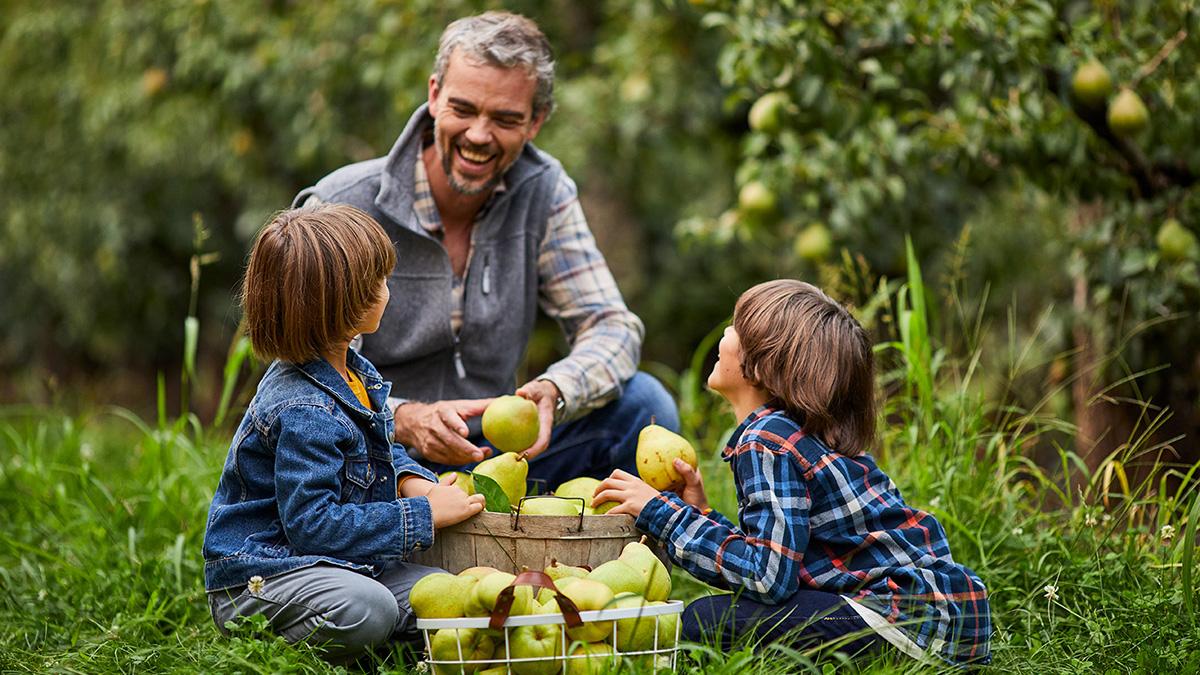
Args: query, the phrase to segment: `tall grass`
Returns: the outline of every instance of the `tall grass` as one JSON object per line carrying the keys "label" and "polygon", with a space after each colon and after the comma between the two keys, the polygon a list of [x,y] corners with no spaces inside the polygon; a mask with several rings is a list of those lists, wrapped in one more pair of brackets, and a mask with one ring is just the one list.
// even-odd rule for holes
{"label": "tall grass", "polygon": [[[1071,449],[1072,424],[1036,408],[1025,410],[980,383],[980,371],[1019,373],[1025,348],[1009,349],[1007,365],[973,347],[968,353],[952,354],[949,344],[982,344],[977,335],[956,342],[936,333],[936,309],[910,252],[909,275],[900,283],[881,283],[889,302],[871,303],[900,334],[879,347],[886,391],[881,439],[875,455],[912,505],[933,513],[946,528],[956,559],[977,571],[990,588],[995,624],[995,671],[1024,673],[1197,672],[1200,662],[1195,544],[1200,511],[1195,484],[1199,467],[1160,463],[1158,472],[1135,483],[1127,467],[1141,456],[1157,457],[1161,449],[1149,440],[1162,415],[1150,415],[1125,446],[1092,471]],[[216,421],[205,424],[182,398],[175,416],[160,385],[158,419],[150,423],[125,410],[106,408],[78,417],[20,407],[0,411],[0,672],[333,672],[310,649],[267,636],[261,624],[249,623],[232,639],[219,638],[209,618],[202,585],[201,541],[208,506],[226,451],[235,391],[250,362],[245,342],[231,344]],[[702,342],[683,374],[657,369],[677,389],[685,431],[702,449],[702,468],[713,505],[736,519],[736,502],[728,469],[716,452],[735,421],[717,398],[704,390],[705,362],[720,333],[719,327]],[[684,646],[681,673],[926,672],[933,669],[891,656],[853,665],[828,649],[798,650],[782,645],[747,646],[730,654],[702,644]],[[675,597],[686,600],[713,591],[677,572]],[[413,667],[402,653],[392,653],[374,663],[380,672],[407,672]],[[987,327],[975,323],[942,327],[947,331],[982,331]],[[1049,449],[1054,462],[1038,461],[1035,452]]]}

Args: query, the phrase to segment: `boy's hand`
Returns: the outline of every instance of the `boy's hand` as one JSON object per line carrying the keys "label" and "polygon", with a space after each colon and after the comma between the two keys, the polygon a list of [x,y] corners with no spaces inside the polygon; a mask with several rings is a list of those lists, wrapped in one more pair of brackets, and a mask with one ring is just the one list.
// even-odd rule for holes
{"label": "boy's hand", "polygon": [[595,506],[607,501],[619,502],[617,506],[607,512],[613,514],[627,514],[637,517],[648,502],[659,495],[659,491],[650,486],[639,478],[622,470],[617,469],[596,488],[593,504]]}
{"label": "boy's hand", "polygon": [[457,478],[457,474],[450,474],[441,480],[439,484],[434,484],[427,494],[431,510],[434,528],[438,529],[461,522],[479,513],[484,509],[485,498],[482,494],[468,495],[461,489],[453,484]]}
{"label": "boy's hand", "polygon": [[701,511],[706,511],[709,507],[699,470],[692,467],[681,459],[674,459],[674,467],[684,480],[684,487],[677,493],[683,501]]}

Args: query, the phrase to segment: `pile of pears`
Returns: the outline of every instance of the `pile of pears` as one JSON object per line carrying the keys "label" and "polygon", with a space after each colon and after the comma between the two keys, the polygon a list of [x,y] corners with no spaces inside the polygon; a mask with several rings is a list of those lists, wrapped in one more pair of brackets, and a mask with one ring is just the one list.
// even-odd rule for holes
{"label": "pile of pears", "polygon": [[[475,494],[474,476],[483,475],[493,480],[505,494],[514,509],[520,503],[522,515],[555,515],[560,516],[603,515],[616,506],[616,502],[606,502],[593,507],[592,501],[600,480],[589,477],[581,477],[566,481],[554,489],[552,496],[530,498],[521,503],[527,494],[528,462],[523,453],[536,441],[539,425],[536,405],[530,400],[514,395],[497,397],[484,411],[482,421],[483,435],[501,452],[477,465],[471,473],[460,471],[445,471],[440,478],[457,473],[455,484],[469,495]],[[673,463],[678,457],[694,468],[698,465],[694,448],[684,437],[652,422],[639,432],[636,461],[639,476],[655,489],[679,491],[683,486],[683,480]]]}
{"label": "pile of pears", "polygon": [[1107,105],[1106,118],[1109,129],[1119,137],[1132,137],[1144,130],[1149,124],[1149,113],[1142,99],[1132,88],[1127,86],[1121,87],[1117,94],[1110,103],[1109,99],[1113,92],[1113,83],[1111,75],[1105,66],[1097,60],[1091,60],[1081,65],[1075,72],[1072,78],[1072,96],[1079,109],[1085,112],[1104,112]]}
{"label": "pile of pears", "polygon": [[[476,672],[486,675],[503,672],[507,666],[518,675],[586,674],[608,672],[617,656],[613,649],[614,642],[619,653],[671,648],[675,642],[679,614],[588,622],[571,629],[562,624],[523,626],[503,630],[446,628],[436,631],[430,639],[432,660],[495,660],[497,668],[473,670],[470,664],[452,670],[435,666],[435,672]],[[665,566],[643,542],[628,543],[617,559],[603,563],[593,571],[552,561],[544,570],[561,593],[572,600],[580,611],[638,608],[664,604],[671,591],[671,578]],[[514,581],[515,575],[488,567],[472,567],[457,574],[437,573],[422,578],[411,589],[409,601],[417,618],[487,617],[494,608],[500,592]],[[531,586],[516,586],[510,615],[560,614],[553,592],[543,588],[535,595]],[[564,659],[563,644],[578,658]],[[536,660],[504,662],[529,658]]]}

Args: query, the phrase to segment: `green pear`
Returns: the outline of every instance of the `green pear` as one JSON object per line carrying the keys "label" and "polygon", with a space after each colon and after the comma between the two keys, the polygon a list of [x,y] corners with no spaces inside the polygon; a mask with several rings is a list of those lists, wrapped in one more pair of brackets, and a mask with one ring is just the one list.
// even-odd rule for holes
{"label": "green pear", "polygon": [[577,508],[576,504],[570,501],[553,497],[536,497],[525,499],[519,506],[521,514],[539,516],[578,516],[580,512]]}
{"label": "green pear", "polygon": [[506,452],[483,461],[475,467],[474,473],[487,476],[497,483],[508,498],[511,505],[515,507],[526,494],[529,465],[523,456]]}
{"label": "green pear", "polygon": [[463,471],[447,471],[438,475],[439,480],[443,479],[449,475],[456,474],[457,478],[454,485],[460,488],[469,496],[475,493],[473,484],[473,480],[470,473]]}
{"label": "green pear", "polygon": [[643,576],[631,565],[619,559],[606,562],[599,566],[588,575],[587,579],[601,582],[610,588],[614,594],[628,592],[635,593],[641,595],[644,590]]}
{"label": "green pear", "polygon": [[462,577],[445,573],[436,573],[425,576],[413,585],[409,595],[409,602],[418,618],[457,618],[465,616],[465,602],[477,580],[470,577]]}
{"label": "green pear", "polygon": [[674,466],[674,459],[681,459],[693,468],[697,467],[697,457],[693,446],[681,436],[665,428],[655,424],[649,424],[640,431],[636,451],[636,463],[639,475],[646,482],[657,490],[673,490],[677,491],[683,487],[683,480]]}
{"label": "green pear", "polygon": [[528,399],[513,395],[498,397],[489,404],[482,415],[482,431],[485,438],[501,451],[511,453],[517,453],[528,449],[537,439],[540,427],[537,405]]}
{"label": "green pear", "polygon": [[561,579],[568,577],[573,577],[582,578],[588,576],[588,570],[580,567],[565,565],[557,561],[557,559],[552,559],[550,564],[543,571],[548,576],[557,583]]}
{"label": "green pear", "polygon": [[[679,619],[680,615],[676,613],[674,614],[666,614],[658,616],[658,641],[659,649],[669,648],[675,646]],[[667,603],[659,601],[648,603],[652,606],[659,606]]]}
{"label": "green pear", "polygon": [[508,675],[508,670],[506,666],[497,666],[478,671],[476,675]]}
{"label": "green pear", "polygon": [[511,661],[510,666],[515,675],[552,675],[559,672],[562,665],[562,645],[561,628],[559,624],[547,624],[543,625],[519,626],[509,632],[509,653],[513,659],[535,658],[545,660],[529,661]]}
{"label": "green pear", "polygon": [[[564,589],[560,588],[561,593],[573,601],[577,608],[581,611],[592,611],[610,608],[614,597],[613,591],[602,583],[588,579],[578,579]],[[585,642],[592,642],[605,639],[611,635],[613,627],[612,621],[585,622],[582,626],[567,629],[567,635],[570,639]]]}
{"label": "green pear", "polygon": [[610,672],[614,658],[614,653],[610,644],[598,642],[591,643],[577,643],[568,647],[570,655],[576,658],[567,658],[563,671],[564,675],[601,675]]}
{"label": "green pear", "polygon": [[583,499],[585,514],[590,510],[595,514],[602,514],[617,506],[618,502],[608,501],[597,507],[592,507],[595,492],[601,481],[591,477],[584,476],[569,480],[558,486],[554,493],[558,497]]}
{"label": "green pear", "polygon": [[[505,572],[496,572],[479,580],[474,587],[472,595],[465,605],[467,616],[488,616],[496,606],[497,599],[501,591],[513,582],[516,576]],[[511,616],[530,614],[532,608],[533,593],[531,586],[516,586],[514,590],[514,598],[510,611]]]}
{"label": "green pear", "polygon": [[1132,89],[1122,88],[1109,106],[1107,118],[1109,128],[1119,136],[1127,137],[1135,135],[1144,129],[1147,125],[1149,120],[1147,108],[1140,97]]}
{"label": "green pear", "polygon": [[[454,661],[471,660],[485,660],[492,657],[495,647],[495,638],[484,629],[465,628],[461,629],[445,628],[435,632],[430,641],[431,656],[436,660]],[[434,666],[435,673],[450,673],[473,672],[477,665],[466,666]]]}
{"label": "green pear", "polygon": [[[561,578],[553,579],[556,587],[560,592],[564,591],[567,586],[582,578],[586,578],[586,570],[584,576],[566,576]],[[538,594],[538,601],[544,604],[549,603],[558,606],[553,600],[555,594],[550,589],[542,588]]]}
{"label": "green pear", "polygon": [[[639,616],[631,618],[616,620],[616,642],[619,652],[625,652],[649,650],[653,648],[656,631],[655,616]],[[615,597],[613,607],[617,609],[625,609],[642,608],[650,606],[642,596],[632,593],[623,593]]]}
{"label": "green pear", "polygon": [[1169,216],[1161,225],[1156,235],[1156,241],[1160,254],[1165,261],[1172,262],[1177,262],[1200,256],[1200,245],[1195,234],[1182,225],[1178,219]]}
{"label": "green pear", "polygon": [[1102,108],[1112,91],[1112,78],[1106,67],[1098,61],[1092,60],[1078,67],[1072,78],[1072,93],[1076,101],[1088,108]]}
{"label": "green pear", "polygon": [[465,569],[459,572],[456,576],[465,577],[471,577],[477,580],[481,579],[495,572],[500,571],[495,568],[487,566],[477,566]]}
{"label": "green pear", "polygon": [[648,546],[640,542],[630,542],[624,547],[618,560],[625,562],[638,571],[642,578],[642,588],[641,592],[648,601],[662,601],[668,598],[672,589],[672,583],[670,574],[665,566]]}

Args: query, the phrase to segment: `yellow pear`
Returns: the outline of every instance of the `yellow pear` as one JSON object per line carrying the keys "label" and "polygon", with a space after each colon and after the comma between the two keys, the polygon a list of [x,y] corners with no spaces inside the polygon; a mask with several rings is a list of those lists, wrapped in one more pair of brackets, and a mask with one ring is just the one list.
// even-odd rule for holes
{"label": "yellow pear", "polygon": [[537,406],[528,399],[513,395],[497,397],[489,404],[482,415],[482,431],[485,438],[501,451],[514,453],[524,451],[534,444],[537,439],[540,428]]}
{"label": "yellow pear", "polygon": [[[495,607],[500,592],[511,584],[516,576],[505,572],[496,572],[479,580],[475,585],[471,596],[465,604],[466,616],[488,616]],[[510,612],[512,616],[529,614],[532,609],[533,592],[531,586],[516,586],[514,590],[514,598]]]}
{"label": "yellow pear", "polygon": [[[463,628],[465,629],[445,628],[435,632],[430,640],[430,651],[435,660],[455,661],[468,660],[485,660],[492,657],[495,647],[495,638],[484,629]],[[435,673],[461,673],[462,666],[435,666]],[[476,666],[466,666],[472,669]]]}
{"label": "yellow pear", "polygon": [[1109,128],[1117,135],[1126,137],[1135,135],[1144,129],[1147,125],[1149,120],[1147,108],[1140,97],[1132,89],[1122,88],[1109,106],[1107,117]]}
{"label": "yellow pear", "polygon": [[576,657],[567,659],[563,671],[564,675],[603,675],[604,673],[615,672],[612,668],[614,654],[610,644],[598,642],[590,643],[577,643],[568,647],[569,655]]}
{"label": "yellow pear", "polygon": [[1112,91],[1112,78],[1105,66],[1098,61],[1092,60],[1080,66],[1073,75],[1072,82],[1072,93],[1077,101],[1089,108],[1101,108]]}
{"label": "yellow pear", "polygon": [[468,496],[474,494],[473,480],[470,473],[463,471],[447,471],[438,475],[439,480],[443,479],[449,475],[456,474],[457,478],[454,484],[465,492]]}
{"label": "yellow pear", "polygon": [[465,616],[465,603],[476,582],[475,578],[458,576],[445,573],[434,573],[422,578],[413,585],[409,595],[409,602],[418,618],[456,618]]}
{"label": "yellow pear", "polygon": [[477,580],[487,576],[495,572],[500,571],[493,567],[485,566],[477,566],[465,569],[459,572],[458,576],[462,577],[463,576],[472,577]]}
{"label": "yellow pear", "polygon": [[592,507],[595,491],[601,481],[591,477],[584,476],[569,480],[558,486],[554,493],[558,497],[583,499],[584,510],[585,514],[590,510],[595,514],[602,514],[617,506],[617,502],[610,501],[604,502],[597,507]]}
{"label": "yellow pear", "polygon": [[[583,576],[566,576],[559,578],[553,578],[556,587],[560,592],[564,591],[567,586],[582,578],[586,577],[587,572],[585,570]],[[546,604],[548,603],[557,607],[557,603],[554,600],[554,593],[550,589],[544,588],[539,590],[537,598],[539,602]],[[576,570],[582,568],[572,568]]]}
{"label": "yellow pear", "polygon": [[544,573],[557,583],[561,579],[568,577],[573,577],[582,578],[587,576],[588,570],[580,567],[563,564],[552,558],[551,564],[544,568]]}
{"label": "yellow pear", "polygon": [[[653,648],[657,628],[654,616],[640,616],[616,620],[616,642],[619,652],[625,652],[649,650]],[[650,606],[642,596],[632,593],[623,593],[615,597],[613,604],[614,608],[621,609],[643,608]]]}
{"label": "yellow pear", "polygon": [[511,506],[515,507],[526,494],[529,465],[523,456],[506,452],[483,461],[475,467],[473,474],[487,476],[495,481],[507,496]]}
{"label": "yellow pear", "polygon": [[625,562],[638,571],[642,579],[642,588],[641,593],[648,601],[663,601],[669,597],[672,587],[671,577],[666,567],[646,544],[639,542],[630,542],[624,547],[618,560]]}
{"label": "yellow pear", "polygon": [[[659,649],[668,648],[675,645],[679,619],[680,615],[675,613],[659,615],[657,624],[658,640]],[[659,601],[648,603],[652,606],[659,606],[667,603]]]}
{"label": "yellow pear", "polygon": [[683,485],[683,479],[673,465],[675,459],[681,459],[694,468],[697,466],[696,452],[691,444],[683,437],[659,425],[651,424],[640,430],[636,452],[636,463],[640,477],[656,490],[680,490]]}
{"label": "yellow pear", "polygon": [[614,594],[628,592],[643,594],[643,577],[635,568],[624,561],[618,559],[606,562],[599,566],[588,575],[587,579],[600,582],[609,587]]}
{"label": "yellow pear", "polygon": [[[563,643],[560,624],[546,624],[542,625],[520,626],[509,630],[509,652],[514,660],[510,664],[513,673],[517,675],[553,675],[559,672],[562,666],[561,656]],[[539,659],[528,661],[519,661],[515,659]]]}
{"label": "yellow pear", "polygon": [[550,497],[537,497],[526,499],[520,503],[520,510],[522,514],[529,515],[563,516],[578,516],[580,512],[572,501]]}
{"label": "yellow pear", "polygon": [[[614,597],[613,591],[603,583],[587,579],[579,579],[564,589],[560,588],[561,593],[571,599],[580,611],[590,611],[610,608]],[[612,621],[595,621],[585,623],[579,627],[567,629],[567,634],[570,639],[586,642],[592,642],[605,639],[611,635],[613,627]]]}

